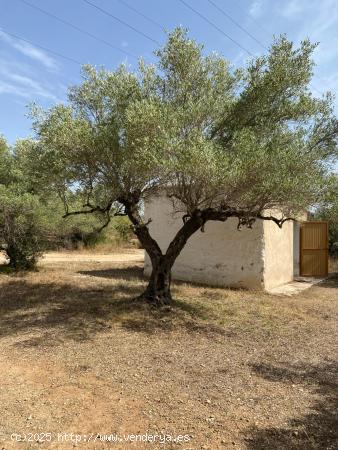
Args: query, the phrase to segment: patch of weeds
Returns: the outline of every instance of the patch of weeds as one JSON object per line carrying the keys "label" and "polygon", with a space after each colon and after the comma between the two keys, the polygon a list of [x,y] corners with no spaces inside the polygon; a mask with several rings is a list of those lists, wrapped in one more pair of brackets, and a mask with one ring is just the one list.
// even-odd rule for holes
{"label": "patch of weeds", "polygon": [[16,273],[15,269],[12,267],[6,264],[2,264],[4,265],[0,265],[0,274],[11,274]]}
{"label": "patch of weeds", "polygon": [[1,274],[14,275],[23,275],[27,273],[35,272],[39,272],[38,268],[36,267],[28,269],[21,269],[19,270],[14,268],[7,264],[4,264],[0,265],[0,276]]}

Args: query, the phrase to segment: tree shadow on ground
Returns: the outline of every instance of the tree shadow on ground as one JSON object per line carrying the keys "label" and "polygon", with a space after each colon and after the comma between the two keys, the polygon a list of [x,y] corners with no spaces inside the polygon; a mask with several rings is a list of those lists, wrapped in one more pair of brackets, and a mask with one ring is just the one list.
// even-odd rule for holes
{"label": "tree shadow on ground", "polygon": [[[122,278],[126,280],[137,281],[142,281],[146,283],[147,279],[143,272],[143,266],[137,265],[132,266],[128,266],[124,268],[114,268],[95,270],[83,270],[78,272],[79,274],[91,277],[97,277],[101,278],[110,279]],[[196,282],[192,282],[180,280],[174,279],[176,280],[172,280],[172,290],[174,291],[176,286],[184,286],[188,284],[192,284],[194,288],[199,288],[209,290],[209,295],[219,296],[219,294],[215,294],[212,290],[217,288],[230,291],[241,292],[246,292],[249,290],[242,287],[229,286],[225,288],[224,286],[211,286],[207,283]],[[221,296],[224,297],[224,292]]]}
{"label": "tree shadow on ground", "polygon": [[191,332],[208,334],[212,337],[217,333],[224,333],[224,329],[204,322],[206,315],[205,307],[188,305],[183,301],[176,300],[170,308],[157,309],[137,299],[145,286],[138,281],[138,272],[134,273],[134,268],[130,269],[114,269],[114,284],[108,285],[82,285],[81,279],[68,283],[46,282],[31,282],[23,277],[10,277],[7,283],[2,285],[0,296],[0,339],[9,336],[16,336],[20,339],[17,345],[27,346],[34,345],[56,345],[67,339],[80,341],[92,338],[95,334],[108,332],[115,326],[124,328],[130,332],[153,334],[159,332],[169,332],[177,328],[183,328]]}
{"label": "tree shadow on ground", "polygon": [[95,270],[83,270],[78,272],[79,274],[91,277],[96,277],[108,279],[121,279],[131,281],[135,281],[144,280],[143,272],[143,268],[137,264],[133,266],[129,266],[121,268],[114,268]]}
{"label": "tree shadow on ground", "polygon": [[252,428],[246,432],[245,437],[246,444],[248,449],[257,450],[332,450],[338,448],[338,363],[334,361],[329,361],[321,365],[302,364],[276,367],[265,364],[257,364],[252,366],[253,371],[260,376],[272,382],[281,382],[289,384],[300,384],[311,391],[318,399],[312,404],[310,412],[302,417],[290,419],[286,428],[268,428],[264,429]]}
{"label": "tree shadow on ground", "polygon": [[[155,320],[144,321],[142,316],[129,318],[123,321],[123,327],[127,329],[145,333],[154,332],[160,327],[156,320],[160,320],[162,329],[169,331],[174,329],[177,324],[174,323],[174,319],[182,319],[182,314],[184,314],[184,326],[187,331],[204,333],[212,336],[219,335],[233,336],[234,333],[225,330],[220,326],[210,323],[204,323],[194,319],[200,319],[207,320],[210,314],[210,309],[200,304],[193,305],[177,298],[176,297],[177,287],[187,283],[176,279],[172,286],[172,290],[174,298],[173,303],[171,307],[158,310],[151,308],[151,315]],[[108,279],[117,279],[126,280],[132,282],[146,282],[147,280],[143,273],[143,267],[136,265],[131,267],[102,269],[98,270],[92,270],[78,271],[79,274],[91,277],[96,277]],[[194,284],[194,287],[208,288],[205,284]],[[208,298],[213,294],[208,292]]]}

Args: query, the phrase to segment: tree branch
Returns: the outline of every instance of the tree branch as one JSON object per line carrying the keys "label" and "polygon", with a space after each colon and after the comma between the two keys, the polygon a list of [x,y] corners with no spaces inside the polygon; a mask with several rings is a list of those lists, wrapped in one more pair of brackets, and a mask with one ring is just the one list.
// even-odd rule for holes
{"label": "tree branch", "polygon": [[77,211],[67,212],[63,215],[63,219],[64,218],[74,215],[87,214],[91,214],[97,212],[104,214],[105,214],[107,218],[103,225],[97,228],[96,227],[94,232],[99,233],[108,226],[111,221],[111,218],[117,216],[126,216],[127,214],[120,209],[116,210],[113,215],[110,213],[113,202],[114,201],[110,201],[105,208],[104,208],[97,206],[93,206],[88,202],[82,207],[89,207],[92,209]]}
{"label": "tree branch", "polygon": [[277,224],[279,228],[282,228],[283,224],[287,221],[297,221],[297,219],[289,217],[285,218],[279,219],[270,215],[271,216],[264,216],[260,214],[259,213],[256,217],[262,220],[268,220],[272,221]]}
{"label": "tree branch", "polygon": [[251,228],[256,219],[266,220],[270,220],[277,224],[281,229],[283,224],[287,221],[297,219],[291,218],[284,218],[280,219],[271,215],[269,216],[264,216],[258,211],[242,210],[225,206],[219,209],[213,208],[208,208],[201,210],[196,210],[191,214],[186,214],[182,217],[183,225],[169,245],[165,255],[168,259],[171,266],[184,247],[189,238],[199,229],[204,232],[204,227],[207,221],[220,221],[224,222],[228,219],[232,217],[238,218],[238,229],[243,226]]}
{"label": "tree branch", "polygon": [[[105,213],[109,212],[111,209],[114,202],[112,199],[107,205],[106,207],[94,206],[88,202],[82,206],[84,207],[83,208],[87,207],[91,208],[89,210],[71,211],[73,212],[66,211],[66,213],[61,217],[65,218],[72,215],[89,214],[96,212]],[[119,210],[115,215],[126,215],[124,214],[119,214]]]}
{"label": "tree branch", "polygon": [[120,203],[124,205],[125,210],[133,226],[133,230],[136,235],[144,248],[147,252],[152,262],[158,261],[158,259],[162,257],[162,252],[158,244],[152,237],[149,231],[148,226],[151,221],[151,218],[145,223],[139,213],[138,206],[140,199],[141,195],[141,191],[135,191],[122,196],[117,199]]}

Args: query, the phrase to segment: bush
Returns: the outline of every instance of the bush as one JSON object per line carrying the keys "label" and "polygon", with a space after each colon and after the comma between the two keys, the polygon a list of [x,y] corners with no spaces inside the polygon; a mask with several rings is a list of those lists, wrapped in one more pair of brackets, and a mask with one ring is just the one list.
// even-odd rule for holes
{"label": "bush", "polygon": [[9,265],[16,270],[25,270],[34,268],[41,253],[44,243],[44,235],[45,225],[42,210],[38,200],[35,196],[27,193],[22,194],[15,191],[11,185],[11,190],[1,185],[0,190],[0,239],[4,245],[3,247],[9,259]]}
{"label": "bush", "polygon": [[338,259],[338,240],[337,242],[333,242],[330,246],[330,256],[332,256],[334,258]]}
{"label": "bush", "polygon": [[[45,210],[53,211],[53,214],[48,214],[46,218],[46,224],[48,237],[47,248],[55,250],[61,249],[74,250],[81,249],[84,247],[92,248],[105,241],[105,229],[101,234],[97,231],[101,226],[105,218],[101,215],[97,214],[81,215],[72,215],[65,218],[62,216],[65,214],[64,205],[58,196],[52,192],[47,195],[42,196],[40,202],[44,207]],[[69,210],[77,210],[76,205],[71,205]],[[80,199],[76,199],[80,203]]]}
{"label": "bush", "polygon": [[113,229],[115,230],[117,235],[119,239],[120,240],[125,243],[126,242],[130,241],[134,236],[131,226],[130,220],[127,217],[123,216],[117,216],[113,218],[112,225]]}

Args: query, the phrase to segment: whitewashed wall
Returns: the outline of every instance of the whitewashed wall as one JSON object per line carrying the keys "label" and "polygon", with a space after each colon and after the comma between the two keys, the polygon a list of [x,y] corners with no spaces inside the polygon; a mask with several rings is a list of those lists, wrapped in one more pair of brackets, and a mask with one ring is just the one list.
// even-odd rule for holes
{"label": "whitewashed wall", "polygon": [[[224,223],[220,222],[207,222],[204,233],[199,231],[190,238],[182,252],[175,262],[172,273],[174,279],[202,283],[217,286],[227,286],[260,289],[269,289],[292,280],[294,268],[293,248],[294,244],[293,229],[293,223],[289,222],[285,223],[281,229],[274,223],[267,221],[257,221],[251,229],[242,228],[241,232],[237,230],[237,219],[230,219]],[[182,214],[173,214],[171,201],[163,196],[148,201],[145,207],[146,219],[153,219],[149,226],[150,232],[160,245],[162,251],[166,250],[170,242],[182,224]],[[149,258],[145,254],[145,273],[148,277],[152,269]]]}
{"label": "whitewashed wall", "polygon": [[[262,222],[257,222],[251,230],[245,229],[237,231],[237,219],[231,219],[226,222],[207,222],[204,233],[198,231],[190,238],[182,252],[175,262],[172,273],[174,279],[198,282],[218,286],[228,286],[262,288],[263,276],[263,245],[262,241],[263,233],[263,226]],[[150,232],[158,242],[162,251],[165,251],[175,234],[182,225],[182,216],[177,214],[173,215],[171,202],[162,196],[147,203],[145,210],[147,218],[153,218],[149,226]],[[145,261],[145,274],[149,276],[151,269],[150,260],[146,254]]]}
{"label": "whitewashed wall", "polygon": [[269,289],[283,284],[293,280],[294,275],[293,228],[293,222],[285,222],[281,229],[272,221],[264,221],[263,227],[264,231],[264,250],[263,254],[264,258],[264,288]]}

